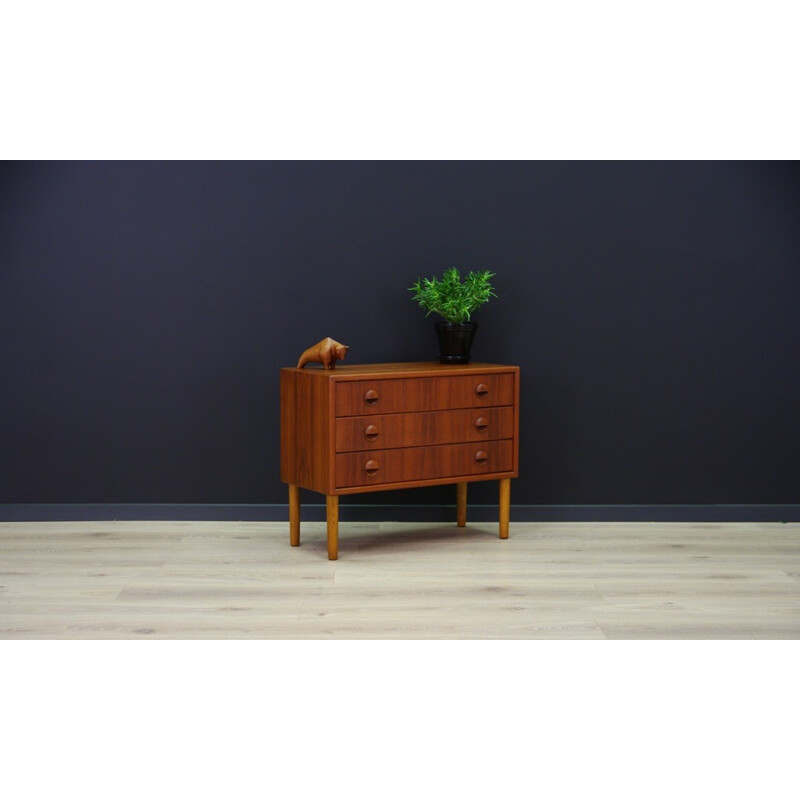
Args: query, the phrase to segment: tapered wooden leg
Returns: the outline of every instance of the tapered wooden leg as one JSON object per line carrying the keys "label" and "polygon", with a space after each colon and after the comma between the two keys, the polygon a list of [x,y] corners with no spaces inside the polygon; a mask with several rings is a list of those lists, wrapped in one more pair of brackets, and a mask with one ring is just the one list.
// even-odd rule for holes
{"label": "tapered wooden leg", "polygon": [[300,495],[299,486],[291,484],[289,484],[289,507],[290,529],[290,542],[291,546],[299,546],[300,542]]}
{"label": "tapered wooden leg", "polygon": [[510,497],[510,478],[506,478],[499,481],[499,537],[502,539],[507,539],[509,535]]}
{"label": "tapered wooden leg", "polygon": [[467,499],[467,482],[460,482],[456,484],[457,490],[457,527],[465,527],[466,523]]}
{"label": "tapered wooden leg", "polygon": [[326,495],[326,502],[327,533],[328,553],[329,560],[337,560],[338,556],[338,496],[334,495]]}

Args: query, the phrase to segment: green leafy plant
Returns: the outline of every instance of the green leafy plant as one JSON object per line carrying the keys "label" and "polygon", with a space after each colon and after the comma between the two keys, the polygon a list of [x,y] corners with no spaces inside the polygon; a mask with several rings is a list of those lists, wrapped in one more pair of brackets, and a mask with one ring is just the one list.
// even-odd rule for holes
{"label": "green leafy plant", "polygon": [[409,289],[413,294],[412,299],[427,311],[426,316],[435,313],[441,316],[449,323],[460,324],[470,320],[470,314],[493,297],[497,297],[489,280],[496,274],[488,270],[470,272],[462,282],[458,268],[453,267],[445,270],[441,278],[419,278]]}

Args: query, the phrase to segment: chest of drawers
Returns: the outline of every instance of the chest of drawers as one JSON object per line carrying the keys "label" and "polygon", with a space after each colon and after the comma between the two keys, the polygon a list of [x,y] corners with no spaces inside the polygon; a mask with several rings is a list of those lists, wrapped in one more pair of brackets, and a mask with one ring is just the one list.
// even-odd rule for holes
{"label": "chest of drawers", "polygon": [[328,550],[330,560],[338,557],[338,497],[347,494],[445,484],[457,484],[457,525],[465,526],[467,482],[499,479],[500,537],[507,539],[511,478],[518,475],[519,367],[490,364],[444,365],[432,361],[367,365],[339,365],[334,370],[283,368],[280,375],[281,409],[281,480],[289,485],[290,544],[299,546],[300,518],[299,488],[309,489],[326,495]]}

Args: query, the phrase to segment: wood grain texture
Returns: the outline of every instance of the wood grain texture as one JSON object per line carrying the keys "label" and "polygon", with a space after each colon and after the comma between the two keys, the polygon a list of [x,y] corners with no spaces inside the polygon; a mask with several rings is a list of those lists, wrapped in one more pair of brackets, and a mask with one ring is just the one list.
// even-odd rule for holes
{"label": "wood grain texture", "polygon": [[520,370],[517,368],[514,372],[514,399],[513,403],[514,423],[513,446],[513,464],[512,468],[515,474],[518,474],[519,464],[520,421],[519,423],[520,411]]}
{"label": "wood grain texture", "polygon": [[336,452],[342,452],[492,440],[497,439],[512,439],[515,430],[514,409],[510,406],[477,409],[466,409],[337,418],[336,423]]}
{"label": "wood grain texture", "polygon": [[[337,366],[334,377],[337,381],[358,380],[366,377],[373,378],[387,377],[391,378],[414,377],[421,375],[429,376],[447,376],[479,374],[489,372],[508,372],[519,368],[504,365],[480,362],[472,362],[468,364],[444,364],[438,362],[391,362],[375,364],[341,364]],[[327,375],[322,368],[306,367],[306,371],[311,374]],[[297,368],[285,368],[292,372]]]}
{"label": "wood grain texture", "polygon": [[341,453],[336,455],[336,471],[337,489],[350,487],[411,482],[440,478],[455,479],[462,476],[487,475],[511,470],[513,458],[513,444],[511,440],[380,450],[365,452]]}
{"label": "wood grain texture", "polygon": [[504,539],[508,539],[509,535],[510,505],[510,479],[505,478],[499,480],[499,538]]}
{"label": "wood grain texture", "polygon": [[299,546],[300,542],[300,491],[298,486],[293,484],[289,484],[289,511],[290,533],[290,546]]}
{"label": "wood grain texture", "polygon": [[457,504],[457,526],[462,528],[466,526],[467,514],[467,492],[468,484],[465,482],[459,482],[456,484]]}
{"label": "wood grain texture", "polygon": [[281,479],[290,485],[290,544],[297,546],[300,540],[299,486],[326,494],[331,560],[337,558],[338,495],[459,482],[459,525],[466,519],[466,481],[517,476],[519,367],[499,365],[442,365],[436,362],[356,366],[346,370],[282,369],[280,375],[281,399]]}
{"label": "wood grain texture", "polygon": [[336,560],[338,557],[338,527],[339,521],[338,500],[338,496],[332,495],[326,496],[326,518],[327,538],[328,560]]}
{"label": "wood grain texture", "polygon": [[492,406],[512,405],[514,398],[514,373],[508,372],[495,374],[460,375],[444,377],[419,377],[396,379],[379,379],[336,383],[335,398],[335,412],[338,417],[347,416],[467,408],[484,408]]}
{"label": "wood grain texture", "polygon": [[516,473],[511,472],[487,473],[480,472],[473,475],[452,476],[422,480],[399,482],[391,482],[382,484],[354,486],[335,488],[332,493],[339,495],[349,495],[365,493],[376,491],[400,490],[404,489],[441,485],[451,485],[457,482],[464,482],[469,483],[479,481],[498,480],[504,477],[517,477]]}
{"label": "wood grain texture", "polygon": [[511,539],[498,547],[496,523],[469,524],[466,528],[426,523],[339,523],[339,537],[347,558],[329,562],[325,522],[305,522],[301,549],[286,546],[286,523],[232,522],[67,522],[58,523],[0,523],[0,639],[800,639],[800,523],[511,523]]}
{"label": "wood grain texture", "polygon": [[333,483],[332,466],[333,444],[333,427],[331,409],[331,398],[332,386],[329,381],[321,380],[310,371],[294,369],[282,369],[280,373],[281,403],[281,481],[326,494],[332,490]]}

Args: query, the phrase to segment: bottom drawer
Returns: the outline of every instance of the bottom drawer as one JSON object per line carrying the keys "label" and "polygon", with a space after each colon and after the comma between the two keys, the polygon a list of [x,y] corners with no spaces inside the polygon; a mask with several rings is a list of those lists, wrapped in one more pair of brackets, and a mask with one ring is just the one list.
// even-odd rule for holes
{"label": "bottom drawer", "polygon": [[357,486],[373,485],[511,471],[513,467],[513,454],[512,439],[463,444],[379,450],[361,452],[341,453],[336,455],[336,488]]}

